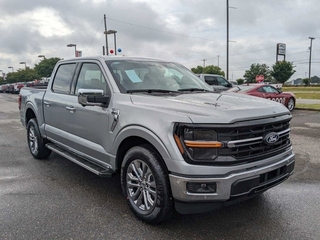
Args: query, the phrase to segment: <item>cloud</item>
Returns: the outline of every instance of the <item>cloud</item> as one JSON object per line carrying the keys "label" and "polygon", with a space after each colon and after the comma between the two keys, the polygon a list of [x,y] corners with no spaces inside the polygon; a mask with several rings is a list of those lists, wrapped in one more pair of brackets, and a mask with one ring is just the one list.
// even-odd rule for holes
{"label": "cloud", "polygon": [[[116,30],[117,48],[122,48],[122,54],[127,55],[157,57],[180,62],[191,68],[203,64],[203,58],[206,64],[218,64],[225,72],[226,66],[226,0],[220,0],[211,1],[205,0],[179,0],[175,1],[161,0],[123,0],[119,1],[111,0],[45,0],[41,1],[31,0],[0,0],[0,69],[6,71],[8,66],[21,67],[18,62],[25,61],[31,66],[38,62],[38,55],[43,53],[47,57],[55,57],[68,58],[74,56],[74,48],[67,48],[66,44],[73,43],[77,45],[77,49],[82,51],[84,56],[102,54],[102,47],[105,43],[103,15],[107,15],[107,28]],[[275,54],[276,44],[280,42],[287,44],[287,53],[286,60],[291,61],[295,64],[297,71],[293,77],[304,77],[308,67],[308,48],[310,44],[309,36],[316,37],[313,47],[313,58],[312,75],[320,76],[319,55],[319,16],[318,11],[320,2],[313,0],[306,1],[298,0],[239,1],[229,0],[229,20],[230,46],[229,57],[229,76],[234,79],[242,77],[245,71],[253,63],[266,63],[271,67],[275,62]],[[114,49],[114,35],[108,35],[109,49]]]}

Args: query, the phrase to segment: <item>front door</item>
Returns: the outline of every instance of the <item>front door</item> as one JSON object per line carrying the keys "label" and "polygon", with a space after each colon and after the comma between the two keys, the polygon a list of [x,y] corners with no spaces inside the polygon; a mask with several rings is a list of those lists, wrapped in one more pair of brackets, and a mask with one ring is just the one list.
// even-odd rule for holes
{"label": "front door", "polygon": [[67,122],[69,134],[69,145],[80,154],[99,162],[110,163],[107,151],[110,127],[109,125],[110,117],[112,118],[110,107],[88,106],[83,106],[78,103],[77,96],[79,89],[99,89],[103,90],[105,94],[110,94],[110,90],[105,77],[98,62],[86,62],[82,63],[75,87],[74,93],[69,103],[69,111],[67,115]]}

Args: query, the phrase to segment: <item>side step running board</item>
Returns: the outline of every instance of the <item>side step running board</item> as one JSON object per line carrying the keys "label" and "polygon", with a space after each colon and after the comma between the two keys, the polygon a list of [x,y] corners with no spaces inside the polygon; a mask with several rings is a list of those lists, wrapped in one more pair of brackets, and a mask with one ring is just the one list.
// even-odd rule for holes
{"label": "side step running board", "polygon": [[52,143],[47,143],[46,146],[47,148],[60,155],[77,164],[94,173],[101,177],[110,178],[114,175],[115,172],[112,170],[106,167],[103,167],[99,165],[93,163],[75,155],[59,147]]}

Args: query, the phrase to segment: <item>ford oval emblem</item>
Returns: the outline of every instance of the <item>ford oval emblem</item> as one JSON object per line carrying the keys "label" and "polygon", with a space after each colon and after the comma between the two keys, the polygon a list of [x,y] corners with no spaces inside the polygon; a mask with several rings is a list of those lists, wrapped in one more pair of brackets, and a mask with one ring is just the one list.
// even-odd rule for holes
{"label": "ford oval emblem", "polygon": [[270,132],[272,133],[268,133],[264,138],[264,142],[269,145],[272,144],[273,144],[279,140],[279,134],[275,132]]}

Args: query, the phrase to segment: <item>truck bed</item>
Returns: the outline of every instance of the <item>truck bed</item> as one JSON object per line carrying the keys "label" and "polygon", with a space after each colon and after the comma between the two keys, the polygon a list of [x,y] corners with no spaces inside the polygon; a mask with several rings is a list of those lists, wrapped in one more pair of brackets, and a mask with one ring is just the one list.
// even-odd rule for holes
{"label": "truck bed", "polygon": [[20,96],[21,101],[21,105],[20,107],[22,111],[20,111],[20,118],[23,125],[26,126],[25,117],[22,113],[24,112],[27,106],[28,105],[32,106],[31,107],[37,115],[37,120],[40,127],[43,123],[44,122],[43,111],[43,100],[42,100],[46,91],[47,86],[45,85],[40,86],[39,84],[39,86],[25,87],[21,88],[19,96]]}

